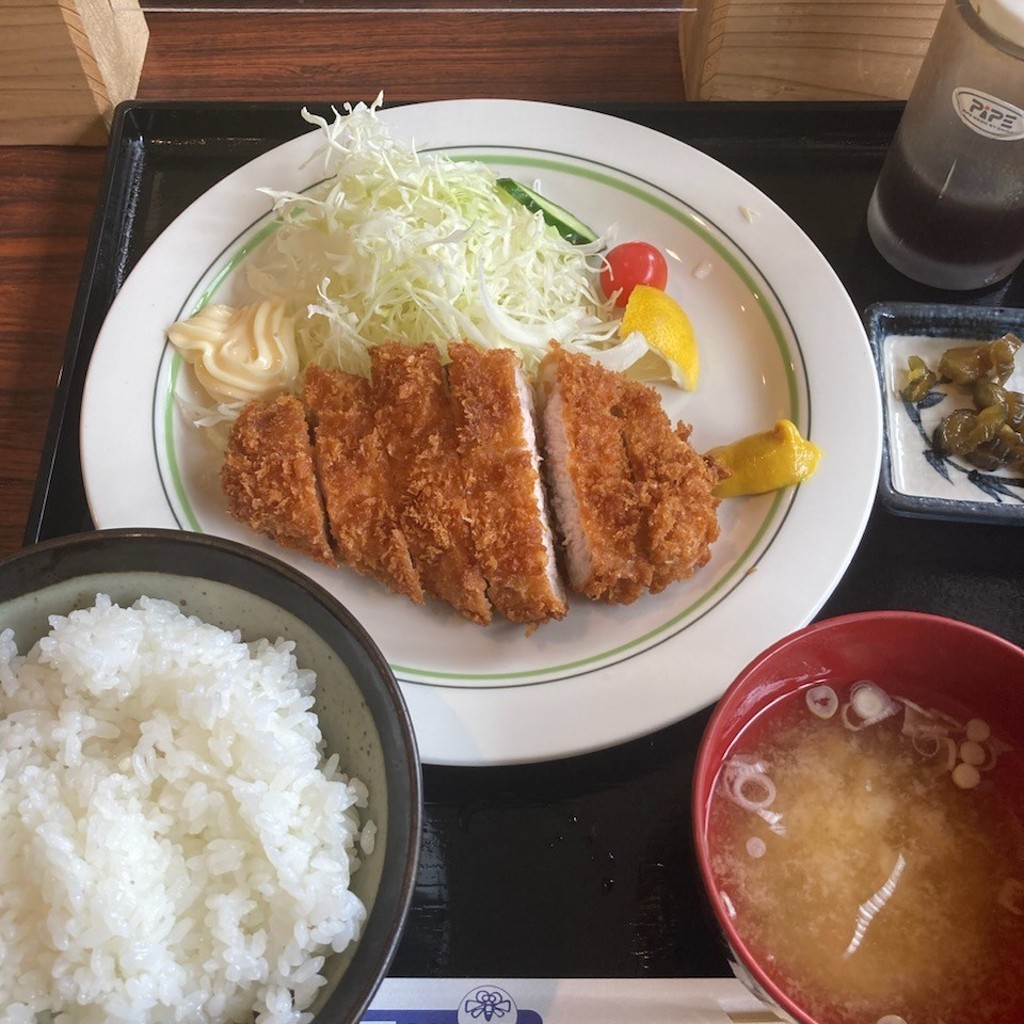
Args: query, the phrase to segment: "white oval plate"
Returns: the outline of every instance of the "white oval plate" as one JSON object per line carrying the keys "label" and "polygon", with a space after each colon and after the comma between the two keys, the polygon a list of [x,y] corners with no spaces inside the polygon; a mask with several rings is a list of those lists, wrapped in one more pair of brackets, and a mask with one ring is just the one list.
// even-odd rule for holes
{"label": "white oval plate", "polygon": [[191,375],[165,341],[166,326],[210,300],[242,302],[247,298],[238,265],[269,222],[269,201],[257,188],[303,190],[321,178],[320,131],[309,132],[251,162],[213,187],[178,217],[143,256],[118,295],[97,340],[84,393],[81,432],[83,471],[90,510],[97,527],[175,527],[234,538],[289,560],[338,596],[362,621],[393,666],[410,706],[423,758],[427,763],[473,765],[529,762],[582,753],[631,739],[679,720],[716,700],[742,667],[767,645],[811,620],[841,578],[860,540],[875,494],[881,449],[880,402],[872,358],[859,317],[827,261],[786,214],[745,180],[705,155],[658,132],[601,114],[548,104],[498,100],[429,102],[380,112],[396,134],[422,150],[476,158],[542,189],[599,231],[617,223],[619,239],[651,240],[671,256],[669,289],[690,314],[701,350],[701,380],[695,393],[662,392],[669,416],[693,424],[693,441],[702,451],[790,418],[825,451],[819,470],[807,483],[768,496],[723,501],[713,559],[693,578],[624,608],[574,600],[565,621],[545,625],[529,637],[508,623],[477,627],[437,604],[420,608],[345,570],[330,570],[252,534],[226,514],[217,483],[218,460],[178,411],[176,396],[190,394]]}

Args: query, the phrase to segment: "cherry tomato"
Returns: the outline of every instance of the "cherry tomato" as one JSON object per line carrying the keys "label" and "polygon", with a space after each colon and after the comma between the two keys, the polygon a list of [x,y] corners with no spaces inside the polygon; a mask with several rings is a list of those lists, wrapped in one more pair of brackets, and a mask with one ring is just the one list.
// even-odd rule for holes
{"label": "cherry tomato", "polygon": [[668,276],[667,262],[659,249],[647,242],[633,241],[614,246],[607,254],[600,278],[601,287],[606,296],[610,297],[616,290],[620,290],[616,300],[616,306],[624,307],[636,285],[641,284],[664,290]]}

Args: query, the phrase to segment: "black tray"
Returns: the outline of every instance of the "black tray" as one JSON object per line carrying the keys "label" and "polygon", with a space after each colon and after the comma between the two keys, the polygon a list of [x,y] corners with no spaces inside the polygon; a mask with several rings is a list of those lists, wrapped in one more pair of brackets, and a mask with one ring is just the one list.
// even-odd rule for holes
{"label": "black tray", "polygon": [[[426,809],[422,861],[412,912],[392,973],[397,976],[506,977],[714,977],[730,973],[700,897],[689,831],[689,789],[696,746],[709,713],[705,711],[643,739],[589,755],[533,766],[464,769],[425,767]],[[295,105],[129,103],[117,108],[105,180],[75,311],[25,543],[91,528],[83,491],[77,436],[81,390],[94,340],[112,299],[142,252],[182,209],[223,176],[266,150],[307,130]],[[1024,306],[1024,272],[985,292],[953,295],[916,285],[894,272],[875,252],[863,228],[868,199],[902,108],[897,104],[714,103],[600,108],[679,138],[735,169],[784,207],[830,260],[860,310],[879,300],[938,301]],[[900,518],[877,506],[854,560],[820,617],[874,608],[909,609],[951,615],[1024,644],[1024,542],[1016,528]]]}

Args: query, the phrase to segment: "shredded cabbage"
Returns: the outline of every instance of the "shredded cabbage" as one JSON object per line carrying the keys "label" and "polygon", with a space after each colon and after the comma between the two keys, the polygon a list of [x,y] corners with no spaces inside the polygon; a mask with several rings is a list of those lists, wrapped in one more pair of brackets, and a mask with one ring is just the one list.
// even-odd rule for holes
{"label": "shredded cabbage", "polygon": [[381,96],[371,105],[348,106],[331,121],[303,111],[304,120],[320,126],[326,139],[324,151],[325,182],[307,194],[261,189],[273,199],[280,226],[246,262],[247,283],[259,297],[282,299],[294,316],[300,362],[369,374],[368,348],[387,339],[400,339],[412,344],[436,343],[443,351],[448,340],[467,339],[483,347],[512,347],[520,353],[528,370],[536,366],[553,340],[570,349],[611,354],[620,320],[599,290],[595,265],[603,239],[591,246],[574,246],[495,185],[497,175],[483,163],[417,153],[416,148],[395,139],[377,113]]}

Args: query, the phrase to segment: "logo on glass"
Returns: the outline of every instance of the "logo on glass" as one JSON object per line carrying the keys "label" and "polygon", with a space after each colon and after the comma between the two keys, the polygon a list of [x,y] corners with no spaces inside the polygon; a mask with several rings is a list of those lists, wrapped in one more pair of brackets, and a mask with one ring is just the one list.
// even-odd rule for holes
{"label": "logo on glass", "polygon": [[1024,139],[1024,110],[998,98],[977,90],[961,87],[955,89],[952,96],[954,108],[963,123],[977,133],[990,138],[1007,141]]}

